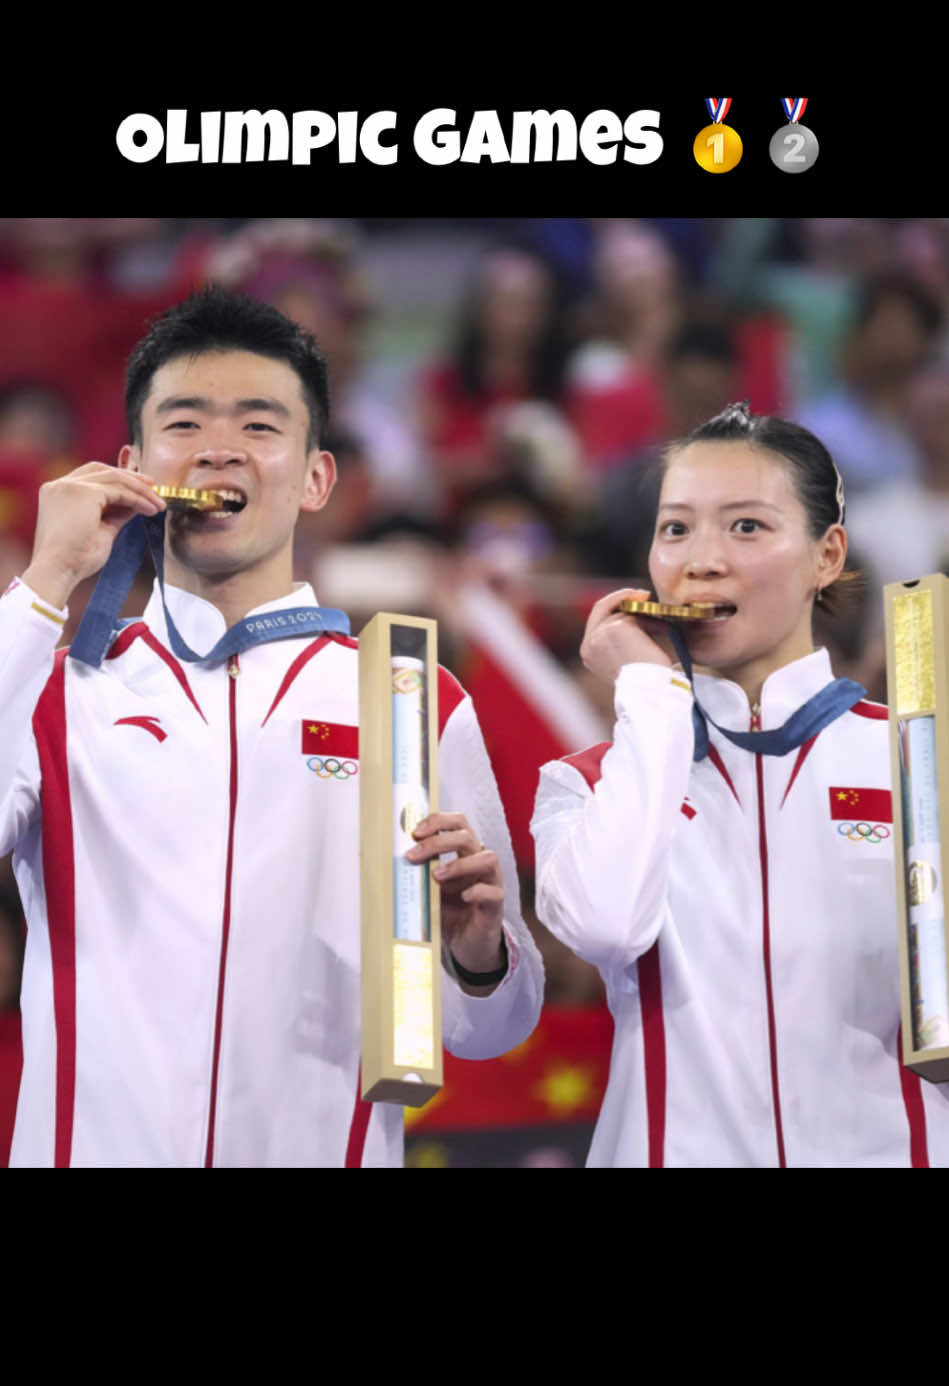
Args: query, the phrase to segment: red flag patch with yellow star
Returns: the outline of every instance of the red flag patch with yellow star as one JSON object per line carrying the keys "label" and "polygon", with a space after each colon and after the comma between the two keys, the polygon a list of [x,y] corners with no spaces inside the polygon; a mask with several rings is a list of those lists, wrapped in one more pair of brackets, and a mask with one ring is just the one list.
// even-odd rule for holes
{"label": "red flag patch with yellow star", "polygon": [[893,822],[891,790],[873,788],[833,787],[829,788],[830,804],[830,815],[832,820],[850,820],[857,819],[888,823]]}
{"label": "red flag patch with yellow star", "polygon": [[358,758],[358,726],[337,724],[314,719],[307,719],[302,722],[302,736],[301,751],[305,754],[332,755],[350,758]]}

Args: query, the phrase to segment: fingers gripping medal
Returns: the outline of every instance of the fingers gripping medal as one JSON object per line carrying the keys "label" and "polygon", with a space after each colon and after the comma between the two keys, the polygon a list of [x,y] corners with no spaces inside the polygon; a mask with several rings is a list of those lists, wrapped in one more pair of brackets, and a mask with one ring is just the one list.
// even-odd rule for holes
{"label": "fingers gripping medal", "polygon": [[693,145],[693,153],[697,163],[706,171],[712,173],[723,173],[731,170],[740,162],[743,150],[742,141],[734,129],[723,123],[733,98],[706,98],[706,104],[713,123],[703,128],[695,138]]}
{"label": "fingers gripping medal", "polygon": [[769,152],[772,162],[781,170],[788,173],[799,173],[813,166],[819,154],[819,145],[816,137],[810,129],[799,123],[807,104],[808,98],[782,98],[783,107],[789,122],[772,136],[769,147]]}

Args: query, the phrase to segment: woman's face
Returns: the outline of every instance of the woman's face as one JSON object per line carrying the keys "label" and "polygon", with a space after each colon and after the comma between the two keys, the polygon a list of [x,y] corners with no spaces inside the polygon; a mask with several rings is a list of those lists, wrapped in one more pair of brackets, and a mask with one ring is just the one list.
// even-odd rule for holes
{"label": "woman's face", "polygon": [[835,525],[821,541],[809,535],[807,515],[794,487],[791,465],[778,456],[740,441],[692,443],[672,458],[663,480],[649,570],[659,600],[674,603],[713,601],[730,604],[733,609],[724,619],[689,624],[685,629],[692,661],[743,683],[762,681],[773,670],[812,651],[811,610],[816,589],[829,585],[842,566],[846,548],[842,529]]}
{"label": "woman's face", "polygon": [[491,344],[528,347],[536,340],[547,325],[551,309],[551,289],[548,274],[540,264],[526,255],[508,252],[495,254],[484,267],[479,298],[478,315],[483,335]]}

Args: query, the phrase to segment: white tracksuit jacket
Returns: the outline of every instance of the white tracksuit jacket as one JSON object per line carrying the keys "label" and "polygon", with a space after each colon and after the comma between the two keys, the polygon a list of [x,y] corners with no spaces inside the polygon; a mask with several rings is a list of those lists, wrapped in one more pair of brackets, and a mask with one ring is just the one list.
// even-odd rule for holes
{"label": "white tracksuit jacket", "polygon": [[[0,854],[11,850],[29,927],[22,991],[24,1064],[11,1157],[12,1165],[253,1166],[401,1165],[402,1108],[356,1101],[360,1048],[360,962],[358,772],[351,756],[348,777],[319,777],[303,747],[302,724],[312,721],[353,729],[359,719],[356,641],[340,637],[298,637],[255,646],[225,667],[181,666],[168,651],[165,621],[155,593],[141,623],[124,630],[98,671],[53,653],[61,630],[29,588],[18,583],[0,601]],[[443,973],[444,1039],[452,1053],[468,1058],[494,1057],[527,1038],[538,1018],[543,993],[543,965],[518,910],[518,881],[503,813],[470,698],[444,670],[441,675],[440,805],[466,813],[475,832],[500,855],[506,890],[505,926],[511,965],[505,979],[489,997],[470,997]],[[169,608],[191,648],[208,649],[224,634],[224,620],[210,603],[167,588]],[[305,586],[255,614],[316,602]]]}
{"label": "white tracksuit jacket", "polygon": [[[878,810],[863,835],[831,812],[832,797],[891,788],[886,709],[864,701],[784,758],[741,751],[710,726],[711,754],[693,763],[692,696],[678,671],[640,663],[623,667],[616,680],[614,742],[543,766],[532,825],[537,849],[537,911],[549,929],[603,973],[615,1027],[609,1082],[589,1156],[593,1166],[852,1166],[949,1164],[949,1088],[921,1081],[898,1063],[900,1004],[892,837],[880,794],[862,796]],[[826,651],[820,650],[770,675],[761,694],[761,727],[774,729],[833,677]],[[748,730],[751,712],[745,694],[734,682],[697,675],[697,694],[711,717],[728,728]]]}

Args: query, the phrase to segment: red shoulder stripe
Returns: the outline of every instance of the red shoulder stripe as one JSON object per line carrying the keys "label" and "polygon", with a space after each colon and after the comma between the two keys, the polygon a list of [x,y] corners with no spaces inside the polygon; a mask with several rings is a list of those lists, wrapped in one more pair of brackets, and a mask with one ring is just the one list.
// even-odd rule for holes
{"label": "red shoulder stripe", "polygon": [[317,638],[304,648],[292,663],[286,673],[274,699],[261,725],[264,726],[301,670],[328,642],[330,638],[327,634]]}
{"label": "red shoulder stripe", "polygon": [[803,743],[800,748],[790,777],[779,807],[782,809],[792,786],[804,761],[815,743],[819,733],[815,733],[816,734]]}
{"label": "red shoulder stripe", "polygon": [[887,706],[867,700],[860,700],[850,710],[857,715],[874,720],[888,720],[889,715]]}
{"label": "red shoulder stripe", "polygon": [[139,621],[127,626],[122,630],[109,649],[106,655],[106,659],[113,659],[124,653],[137,638],[143,635],[148,629],[144,622]]}
{"label": "red shoulder stripe", "polygon": [[592,790],[601,777],[601,762],[606,753],[611,748],[612,742],[606,742],[586,749],[577,753],[562,757],[563,762],[571,765],[583,775]]}
{"label": "red shoulder stripe", "polygon": [[450,716],[467,695],[466,691],[457,678],[441,665],[438,666],[438,701],[439,723],[438,733],[440,738]]}
{"label": "red shoulder stripe", "polygon": [[153,652],[158,655],[171,671],[191,703],[205,722],[207,721],[195,697],[182,666],[172,653],[165,648],[144,622],[137,622],[123,629],[108,651],[106,658],[111,659],[123,654],[137,638],[141,637]]}
{"label": "red shoulder stripe", "polygon": [[722,776],[728,785],[736,801],[740,804],[740,800],[731,778],[718,750],[714,745],[710,743],[708,751],[708,758]]}

